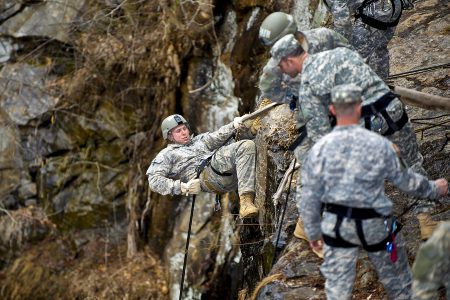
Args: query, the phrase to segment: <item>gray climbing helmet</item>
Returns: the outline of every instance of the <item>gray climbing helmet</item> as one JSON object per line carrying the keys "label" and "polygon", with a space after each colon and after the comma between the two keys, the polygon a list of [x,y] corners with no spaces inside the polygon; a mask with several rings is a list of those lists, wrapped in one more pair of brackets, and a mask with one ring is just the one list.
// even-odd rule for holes
{"label": "gray climbing helmet", "polygon": [[174,114],[167,117],[163,120],[161,124],[161,129],[164,140],[165,139],[166,141],[170,130],[174,128],[179,125],[184,124],[188,125],[188,123],[183,116],[182,116],[178,114]]}
{"label": "gray climbing helmet", "polygon": [[292,15],[287,14],[282,12],[274,12],[265,18],[260,27],[259,34],[259,39],[265,46],[269,46],[274,44],[278,40],[282,37],[288,34],[294,34],[297,30],[297,26]]}

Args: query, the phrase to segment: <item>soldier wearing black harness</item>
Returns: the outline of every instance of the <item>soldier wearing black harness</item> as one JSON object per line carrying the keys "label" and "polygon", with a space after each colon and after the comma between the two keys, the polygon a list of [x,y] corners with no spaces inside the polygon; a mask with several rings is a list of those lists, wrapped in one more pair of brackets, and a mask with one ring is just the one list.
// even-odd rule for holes
{"label": "soldier wearing black harness", "polygon": [[361,95],[362,89],[354,85],[340,85],[332,88],[332,102],[330,110],[337,118],[337,126],[315,144],[309,152],[302,170],[303,186],[300,197],[305,200],[301,202],[300,212],[311,247],[317,251],[321,249],[324,241],[324,262],[320,269],[326,279],[325,288],[328,299],[351,299],[359,248],[365,249],[378,274],[379,279],[383,284],[390,299],[410,299],[412,279],[403,238],[399,231],[400,227],[392,216],[392,203],[384,192],[385,179],[404,191],[417,196],[435,199],[448,194],[448,182],[444,179],[431,181],[410,169],[403,167],[401,161],[397,156],[398,148],[388,140],[359,126],[361,111]]}
{"label": "soldier wearing black harness", "polygon": [[324,0],[333,17],[334,25],[335,30],[347,38],[350,43],[360,54],[365,59],[367,64],[384,80],[386,81],[389,75],[389,52],[387,46],[389,42],[392,38],[404,8],[411,8],[412,6],[409,0]]}

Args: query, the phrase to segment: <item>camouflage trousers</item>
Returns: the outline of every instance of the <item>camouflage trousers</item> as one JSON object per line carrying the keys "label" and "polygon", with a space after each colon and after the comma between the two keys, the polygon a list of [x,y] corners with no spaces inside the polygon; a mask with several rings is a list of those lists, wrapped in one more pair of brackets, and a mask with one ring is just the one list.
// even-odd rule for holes
{"label": "camouflage trousers", "polygon": [[352,40],[351,42],[357,52],[365,59],[367,64],[375,71],[380,78],[386,81],[389,75],[389,57],[388,44],[395,32],[395,27],[391,27],[386,30],[380,30],[363,23],[359,18],[353,27],[352,34]]}
{"label": "camouflage trousers", "polygon": [[254,142],[250,140],[242,140],[220,148],[211,159],[210,163],[205,169],[200,176],[202,190],[213,193],[224,193],[238,190],[239,195],[251,192],[255,193],[256,148]]}
{"label": "camouflage trousers", "polygon": [[[401,130],[398,131],[393,134],[385,137],[388,139],[399,147],[402,157],[406,163],[406,165],[414,171],[424,176],[429,176],[423,167],[423,157],[420,152],[414,130],[410,122],[408,121]],[[400,100],[394,99],[386,109],[393,121],[398,121],[402,116],[404,108]],[[435,206],[434,202],[426,199],[420,199],[414,209],[416,213],[430,212],[434,210]],[[386,122],[383,118],[380,118],[381,125],[380,132],[383,133],[388,130],[388,126]],[[411,199],[410,201],[415,201]]]}
{"label": "camouflage trousers", "polygon": [[447,221],[440,224],[429,239],[420,247],[413,266],[413,273],[414,277],[413,286],[413,299],[417,300],[434,299],[439,299],[439,294],[438,289],[441,287],[445,287],[446,291],[446,299],[450,299],[450,257],[449,253],[450,245],[450,221]]}
{"label": "camouflage trousers", "polygon": [[[326,280],[325,285],[326,294],[328,300],[340,299],[352,299],[352,290],[356,275],[356,264],[359,254],[360,248],[341,248],[324,245],[324,261],[320,268],[322,273]],[[374,252],[368,252],[368,257],[375,268],[379,279],[383,285],[388,295],[389,299],[410,299],[411,295],[412,277],[411,271],[408,264],[406,248],[405,242],[401,233],[396,236],[395,241],[398,259],[394,264],[390,259],[390,254],[385,250]],[[387,236],[386,227],[382,218],[362,220],[362,225],[365,238],[368,244],[372,245],[381,241]],[[344,218],[340,229],[340,233],[343,239],[357,245],[361,245],[356,229],[354,220]],[[334,229],[337,217],[333,214],[325,212],[321,227],[324,234],[335,237]]]}

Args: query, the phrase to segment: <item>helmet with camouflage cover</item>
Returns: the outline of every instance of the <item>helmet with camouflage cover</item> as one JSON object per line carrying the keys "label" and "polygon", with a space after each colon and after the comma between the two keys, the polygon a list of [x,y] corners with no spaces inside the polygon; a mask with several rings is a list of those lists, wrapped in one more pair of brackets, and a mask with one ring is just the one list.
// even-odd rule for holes
{"label": "helmet with camouflage cover", "polygon": [[292,15],[287,14],[282,12],[274,12],[265,18],[260,27],[259,34],[259,39],[265,46],[269,46],[274,44],[278,40],[282,37],[288,34],[294,34],[297,30],[297,26]]}
{"label": "helmet with camouflage cover", "polygon": [[179,125],[184,124],[188,125],[188,123],[184,117],[178,114],[174,114],[167,117],[163,120],[161,124],[161,128],[162,134],[164,139],[167,140],[169,132],[174,128]]}

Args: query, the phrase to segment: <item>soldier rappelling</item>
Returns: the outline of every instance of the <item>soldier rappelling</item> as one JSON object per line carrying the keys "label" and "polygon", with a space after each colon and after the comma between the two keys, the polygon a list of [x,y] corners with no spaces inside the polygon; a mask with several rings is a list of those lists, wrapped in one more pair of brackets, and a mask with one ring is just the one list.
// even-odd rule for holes
{"label": "soldier rappelling", "polygon": [[[213,193],[223,193],[238,190],[240,201],[240,218],[248,218],[257,216],[258,208],[254,205],[255,191],[255,164],[256,150],[253,140],[243,140],[224,145],[230,138],[236,129],[251,123],[242,121],[242,117],[235,118],[233,122],[222,127],[214,132],[201,134],[196,136],[191,135],[188,123],[181,115],[175,114],[163,119],[161,126],[163,138],[169,142],[168,146],[157,154],[149,167],[147,173],[150,189],[162,195],[195,195],[202,191]],[[197,170],[203,161],[202,170]],[[198,171],[200,178],[195,178]]]}

